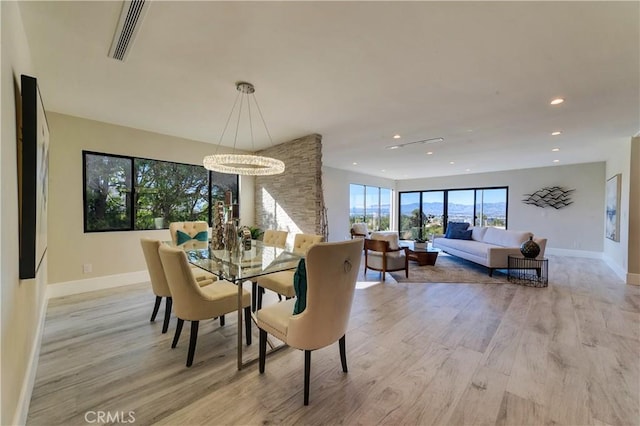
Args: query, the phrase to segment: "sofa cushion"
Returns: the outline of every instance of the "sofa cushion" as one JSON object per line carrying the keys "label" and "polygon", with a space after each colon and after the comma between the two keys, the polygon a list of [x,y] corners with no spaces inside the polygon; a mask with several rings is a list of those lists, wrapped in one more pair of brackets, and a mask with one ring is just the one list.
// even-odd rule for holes
{"label": "sofa cushion", "polygon": [[465,222],[449,222],[447,225],[447,229],[445,234],[445,238],[452,238],[451,235],[456,232],[459,231],[463,231],[468,229],[469,225],[469,223]]}
{"label": "sofa cushion", "polygon": [[485,233],[486,233],[487,227],[481,227],[478,226],[470,228],[472,231],[472,239],[476,241],[482,241]]}
{"label": "sofa cushion", "polygon": [[524,242],[528,240],[532,233],[524,231],[514,231],[501,229],[492,227],[488,227],[485,233],[482,241],[486,243],[492,244],[504,247],[519,247]]}
{"label": "sofa cushion", "polygon": [[399,234],[395,231],[379,231],[371,233],[370,238],[374,240],[378,240],[389,241],[389,250],[395,250],[399,249]]}

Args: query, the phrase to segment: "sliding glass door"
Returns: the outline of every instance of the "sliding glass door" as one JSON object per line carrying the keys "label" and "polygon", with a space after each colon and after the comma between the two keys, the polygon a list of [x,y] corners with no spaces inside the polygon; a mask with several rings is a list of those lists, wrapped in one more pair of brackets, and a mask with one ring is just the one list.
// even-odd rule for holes
{"label": "sliding glass door", "polygon": [[446,223],[451,222],[465,222],[477,226],[491,226],[505,229],[507,225],[507,210],[508,190],[506,186],[496,188],[477,188],[423,191],[400,192],[399,197],[400,239],[406,239],[427,238],[432,239],[434,234],[439,235],[446,233]]}

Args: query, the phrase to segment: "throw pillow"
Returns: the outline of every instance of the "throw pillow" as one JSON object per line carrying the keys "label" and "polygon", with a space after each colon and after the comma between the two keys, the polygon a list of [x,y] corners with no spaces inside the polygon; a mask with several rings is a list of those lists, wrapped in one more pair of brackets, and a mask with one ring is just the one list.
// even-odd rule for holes
{"label": "throw pillow", "polygon": [[296,301],[294,307],[293,314],[296,315],[304,311],[306,307],[307,282],[306,271],[306,267],[305,260],[301,259],[296,270],[294,274],[293,284],[296,295]]}
{"label": "throw pillow", "polygon": [[447,230],[445,234],[445,238],[452,238],[451,236],[454,232],[467,230],[468,226],[469,228],[469,223],[465,222],[449,222],[447,226]]}
{"label": "throw pillow", "polygon": [[451,234],[450,239],[471,240],[472,238],[472,230],[466,230],[454,229]]}

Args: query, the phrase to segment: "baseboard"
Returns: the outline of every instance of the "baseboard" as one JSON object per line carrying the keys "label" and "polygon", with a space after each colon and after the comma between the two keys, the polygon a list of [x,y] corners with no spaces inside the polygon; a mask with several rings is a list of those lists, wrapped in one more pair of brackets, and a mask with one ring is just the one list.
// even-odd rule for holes
{"label": "baseboard", "polygon": [[99,290],[135,284],[143,282],[149,281],[149,275],[147,270],[128,273],[104,276],[72,281],[49,284],[47,287],[47,299],[66,296]]}
{"label": "baseboard", "polygon": [[640,286],[640,274],[627,273],[627,276],[626,283],[630,285],[636,285]]}
{"label": "baseboard", "polygon": [[568,249],[552,248],[547,247],[545,250],[545,254],[561,256],[572,257],[577,257],[599,259],[603,259],[603,253],[601,252]]}
{"label": "baseboard", "polygon": [[31,398],[35,383],[40,350],[48,303],[48,300],[45,294],[39,314],[39,318],[37,327],[33,342],[26,373],[23,382],[18,401],[18,403],[12,425],[26,425]]}

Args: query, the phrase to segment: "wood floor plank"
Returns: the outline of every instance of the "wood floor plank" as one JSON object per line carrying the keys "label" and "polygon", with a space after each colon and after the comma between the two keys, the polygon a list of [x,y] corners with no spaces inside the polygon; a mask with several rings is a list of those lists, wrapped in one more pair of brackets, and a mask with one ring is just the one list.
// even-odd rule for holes
{"label": "wood floor plank", "polygon": [[[168,334],[161,334],[162,320],[149,322],[154,299],[149,282],[49,300],[37,373],[26,425],[87,425],[87,412],[135,413],[135,424],[196,425],[334,424],[437,425],[638,425],[640,399],[640,288],[626,285],[600,260],[551,256],[548,288],[531,288],[512,284],[398,283],[390,276],[382,283],[378,273],[360,274],[346,339],[349,373],[342,373],[337,344],[312,352],[310,406],[302,404],[304,357],[301,351],[289,348],[268,355],[265,374],[258,374],[256,363],[239,372],[236,368],[236,314],[230,314],[224,327],[217,321],[201,321],[194,364],[190,369],[185,367],[189,330],[186,326],[177,348],[170,348],[176,321],[173,316]],[[254,344],[245,348],[247,356],[257,356],[257,328],[253,328]],[[277,297],[269,291],[265,296],[265,304],[277,303]]]}

